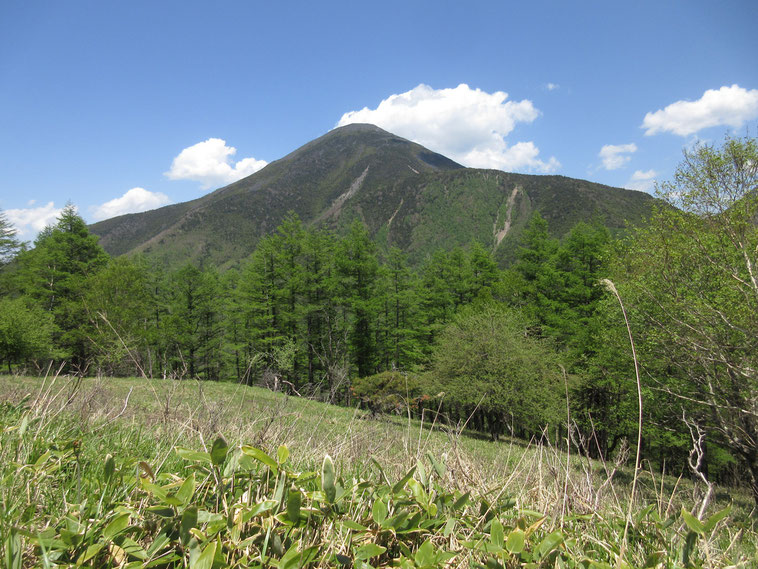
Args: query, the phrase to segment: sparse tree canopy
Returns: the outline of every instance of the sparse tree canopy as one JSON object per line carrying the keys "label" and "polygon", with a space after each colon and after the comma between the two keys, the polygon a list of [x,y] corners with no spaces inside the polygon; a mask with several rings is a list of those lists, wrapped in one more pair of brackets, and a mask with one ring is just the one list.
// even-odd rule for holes
{"label": "sparse tree canopy", "polygon": [[635,306],[653,387],[669,393],[692,419],[709,424],[711,437],[723,443],[742,464],[750,480],[754,496],[758,503],[758,226],[758,146],[755,139],[728,138],[721,147],[703,145],[687,152],[672,181],[660,185],[659,196],[676,208],[661,208],[647,229],[641,232],[624,261],[630,278],[625,293]]}

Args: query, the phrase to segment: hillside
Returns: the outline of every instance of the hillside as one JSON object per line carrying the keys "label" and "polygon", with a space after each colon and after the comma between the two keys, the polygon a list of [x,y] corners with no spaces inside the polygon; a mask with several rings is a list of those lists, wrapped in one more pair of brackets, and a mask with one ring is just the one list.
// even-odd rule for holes
{"label": "hillside", "polygon": [[411,262],[420,262],[433,248],[465,245],[475,239],[491,246],[503,263],[512,258],[520,232],[533,211],[539,211],[550,223],[551,230],[560,237],[576,222],[598,216],[613,230],[621,230],[629,223],[640,223],[649,212],[654,200],[647,194],[559,176],[538,176],[465,168],[447,158],[371,125],[351,125],[335,129],[252,175],[195,200],[142,213],[126,215],[96,223],[89,228],[100,237],[102,246],[113,255],[141,252],[171,266],[187,260],[228,266],[250,255],[260,237],[274,230],[289,210],[298,214],[305,223],[324,225],[340,232],[355,219],[363,220],[381,247],[397,246],[408,252]]}

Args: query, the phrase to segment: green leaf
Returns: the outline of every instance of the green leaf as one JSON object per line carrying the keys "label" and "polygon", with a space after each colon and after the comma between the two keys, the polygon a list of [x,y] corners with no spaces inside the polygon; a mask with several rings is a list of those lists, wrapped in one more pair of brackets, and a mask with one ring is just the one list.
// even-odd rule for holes
{"label": "green leaf", "polygon": [[146,552],[149,557],[153,557],[160,551],[165,547],[171,543],[171,541],[166,534],[166,530],[164,530],[156,536]]}
{"label": "green leaf", "polygon": [[537,559],[542,559],[555,549],[562,543],[564,539],[562,535],[559,531],[555,531],[544,538],[535,551]]}
{"label": "green leaf", "polygon": [[137,543],[133,540],[127,537],[122,539],[119,544],[128,556],[134,557],[138,559],[145,560],[147,557],[145,550]]}
{"label": "green leaf", "polygon": [[356,551],[355,556],[357,560],[367,561],[372,558],[378,556],[382,554],[386,551],[386,547],[380,546],[373,543],[369,543],[362,546]]}
{"label": "green leaf", "polygon": [[228,445],[225,439],[221,435],[214,440],[210,454],[211,459],[212,463],[216,466],[220,466],[225,461],[228,451]]}
{"label": "green leaf", "polygon": [[105,459],[103,476],[106,483],[109,482],[113,475],[115,470],[115,461],[113,456],[109,453],[107,454]]}
{"label": "green leaf", "polygon": [[180,541],[186,546],[192,537],[190,530],[198,526],[198,510],[196,506],[189,506],[184,512],[181,519],[180,530]]}
{"label": "green leaf", "polygon": [[420,568],[425,567],[432,567],[436,565],[436,559],[434,545],[427,539],[418,549],[414,557],[415,565]]}
{"label": "green leaf", "polygon": [[185,480],[180,487],[175,496],[181,503],[181,505],[186,506],[191,500],[195,490],[196,484],[194,471]]}
{"label": "green leaf", "polygon": [[456,522],[456,518],[452,516],[448,518],[444,528],[443,533],[444,537],[449,537],[452,533],[455,527]]}
{"label": "green leaf", "polygon": [[681,514],[683,518],[685,523],[689,529],[699,535],[703,535],[705,532],[705,527],[701,521],[691,514],[682,506]]}
{"label": "green leaf", "polygon": [[243,514],[242,517],[243,522],[247,522],[252,518],[263,513],[267,512],[271,510],[277,506],[278,502],[273,500],[269,500],[253,505],[251,509]]}
{"label": "green leaf", "polygon": [[289,456],[289,449],[284,445],[280,445],[277,450],[277,459],[280,464],[284,464],[287,460]]}
{"label": "green leaf", "polygon": [[278,569],[298,569],[306,566],[310,563],[317,552],[317,546],[312,546],[307,548],[302,551],[298,551],[299,541],[295,541],[282,557],[277,565]]}
{"label": "green leaf", "polygon": [[401,529],[403,525],[406,521],[408,517],[409,513],[406,511],[401,511],[394,516],[385,521],[385,524],[383,524],[383,527],[391,527],[396,530]]}
{"label": "green leaf", "polygon": [[37,469],[41,468],[49,458],[51,456],[51,452],[48,450],[40,456],[37,459],[34,463],[34,468]]}
{"label": "green leaf", "polygon": [[119,515],[109,522],[103,531],[103,537],[106,539],[111,539],[126,528],[128,526],[130,514],[128,513],[124,513]]}
{"label": "green leaf", "polygon": [[287,515],[290,522],[295,525],[299,522],[301,505],[301,495],[299,490],[293,486],[289,492],[287,502]]}
{"label": "green leaf", "polygon": [[255,459],[267,466],[274,472],[278,472],[278,466],[275,460],[267,454],[261,450],[255,447],[244,445],[242,448],[242,452],[246,455],[250,456]]}
{"label": "green leaf", "polygon": [[490,531],[491,541],[494,546],[502,549],[504,545],[504,534],[503,527],[501,523],[498,519],[494,519],[491,525]]}
{"label": "green leaf", "polygon": [[328,503],[334,503],[335,497],[336,497],[335,472],[334,464],[331,457],[326,453],[322,466],[322,478],[321,482],[322,488]]}
{"label": "green leaf", "polygon": [[23,438],[27,429],[29,422],[29,414],[28,412],[23,414],[19,427],[19,437]]}
{"label": "green leaf", "polygon": [[643,564],[643,569],[652,569],[658,566],[665,558],[665,552],[661,551],[657,551],[650,554],[647,558],[644,565]]}
{"label": "green leaf", "polygon": [[446,468],[444,461],[440,462],[436,460],[436,459],[431,453],[427,453],[427,457],[434,469],[440,479],[444,478],[445,474]]}
{"label": "green leaf", "polygon": [[709,517],[704,524],[704,529],[706,533],[712,532],[717,524],[726,517],[728,516],[731,510],[731,505],[718,512]]}
{"label": "green leaf", "polygon": [[411,490],[412,493],[416,501],[421,505],[425,507],[428,503],[428,499],[422,483],[414,479],[410,479],[407,484]]}
{"label": "green leaf", "polygon": [[461,497],[457,499],[453,505],[453,509],[457,511],[464,507],[469,502],[470,496],[470,492],[466,492],[466,493],[461,496]]}
{"label": "green leaf", "polygon": [[186,460],[194,462],[203,462],[212,463],[212,460],[210,454],[206,452],[195,451],[188,449],[180,448],[176,447],[176,452],[180,457]]}
{"label": "green leaf", "polygon": [[213,563],[215,556],[217,546],[216,541],[211,541],[205,548],[195,561],[194,565],[192,565],[192,569],[212,569]]}
{"label": "green leaf", "polygon": [[698,535],[695,531],[689,531],[686,537],[682,552],[682,559],[684,567],[690,567],[691,563],[690,556],[694,552],[697,541]]}
{"label": "green leaf", "polygon": [[381,526],[387,518],[388,513],[388,509],[386,504],[382,499],[377,499],[374,503],[372,509],[372,517],[377,524]]}
{"label": "green leaf", "polygon": [[99,542],[89,546],[81,556],[76,560],[77,567],[82,565],[97,555],[103,548],[105,544],[103,542]]}
{"label": "green leaf", "polygon": [[416,466],[413,466],[404,477],[393,486],[392,491],[393,493],[397,493],[401,491],[412,477],[416,470]]}
{"label": "green leaf", "polygon": [[418,475],[418,480],[424,487],[428,487],[428,480],[426,471],[421,460],[417,460],[416,471]]}
{"label": "green leaf", "polygon": [[520,554],[524,550],[525,542],[525,534],[523,530],[517,528],[510,532],[507,539],[506,544],[506,548],[510,553],[515,554]]}
{"label": "green leaf", "polygon": [[169,507],[163,506],[152,506],[147,508],[146,510],[159,516],[169,518],[174,516],[174,509]]}
{"label": "green leaf", "polygon": [[352,530],[356,531],[363,532],[368,530],[368,528],[352,520],[347,519],[341,522],[342,527]]}

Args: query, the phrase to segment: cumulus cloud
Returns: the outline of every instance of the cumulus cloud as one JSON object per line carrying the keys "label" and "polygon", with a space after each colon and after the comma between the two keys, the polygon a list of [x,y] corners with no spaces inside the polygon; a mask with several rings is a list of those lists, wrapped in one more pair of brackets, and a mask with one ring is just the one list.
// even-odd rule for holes
{"label": "cumulus cloud", "polygon": [[729,126],[735,128],[741,127],[745,122],[758,118],[758,89],[749,90],[742,88],[735,84],[730,87],[724,86],[717,90],[706,90],[702,97],[695,101],[677,101],[660,110],[645,115],[642,126],[646,130],[645,135],[652,135],[662,132],[670,132],[677,135],[686,136],[693,134],[703,129],[716,126]]}
{"label": "cumulus cloud", "polygon": [[538,158],[539,151],[533,142],[520,142],[511,146],[505,140],[518,123],[532,123],[540,114],[530,100],[510,101],[507,93],[500,91],[489,93],[462,84],[455,88],[437,89],[422,84],[405,93],[392,95],[380,102],[376,109],[365,108],[345,113],[336,126],[358,123],[370,123],[441,153],[467,166],[485,168],[550,172],[561,166],[555,158],[544,161]]}
{"label": "cumulus cloud", "polygon": [[184,149],[174,158],[170,170],[164,174],[171,180],[192,180],[201,182],[203,189],[226,185],[245,177],[265,167],[268,162],[250,157],[233,162],[232,158],[237,152],[236,148],[227,146],[225,140],[217,138],[211,138],[203,142],[198,143]]}
{"label": "cumulus cloud", "polygon": [[626,188],[641,191],[648,192],[653,189],[655,183],[655,179],[658,174],[655,170],[651,169],[650,170],[644,171],[639,170],[635,171],[626,185]]}
{"label": "cumulus cloud", "polygon": [[631,156],[627,155],[637,151],[637,146],[633,143],[617,145],[604,145],[601,149],[598,155],[601,158],[603,166],[606,170],[614,170],[620,168],[631,160]]}
{"label": "cumulus cloud", "polygon": [[112,218],[124,214],[141,212],[157,208],[172,203],[167,195],[157,192],[152,192],[140,187],[136,187],[129,190],[120,197],[113,199],[102,204],[91,208],[91,212],[92,216],[95,221]]}
{"label": "cumulus cloud", "polygon": [[37,234],[47,226],[55,224],[63,208],[57,208],[52,201],[40,206],[36,206],[36,200],[30,200],[27,208],[5,210],[6,217],[11,224],[18,230],[17,238],[22,241],[32,240]]}

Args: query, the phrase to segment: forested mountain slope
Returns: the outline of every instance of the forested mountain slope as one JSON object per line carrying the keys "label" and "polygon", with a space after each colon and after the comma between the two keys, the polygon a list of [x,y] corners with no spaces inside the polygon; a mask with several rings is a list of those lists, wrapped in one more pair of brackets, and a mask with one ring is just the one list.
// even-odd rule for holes
{"label": "forested mountain slope", "polygon": [[466,168],[421,146],[370,125],[352,125],[335,129],[252,175],[198,199],[139,214],[131,214],[99,222],[90,227],[106,250],[113,255],[140,252],[174,266],[187,260],[229,266],[249,255],[261,237],[272,232],[292,210],[307,224],[325,225],[342,233],[356,218],[364,222],[380,247],[398,246],[408,254],[411,262],[418,263],[437,247],[450,248],[477,240],[493,249],[502,263],[512,259],[520,232],[533,211],[539,211],[557,236],[563,236],[576,222],[598,216],[611,230],[621,230],[629,223],[640,223],[649,213],[654,200],[647,194],[559,176],[536,176]]}

